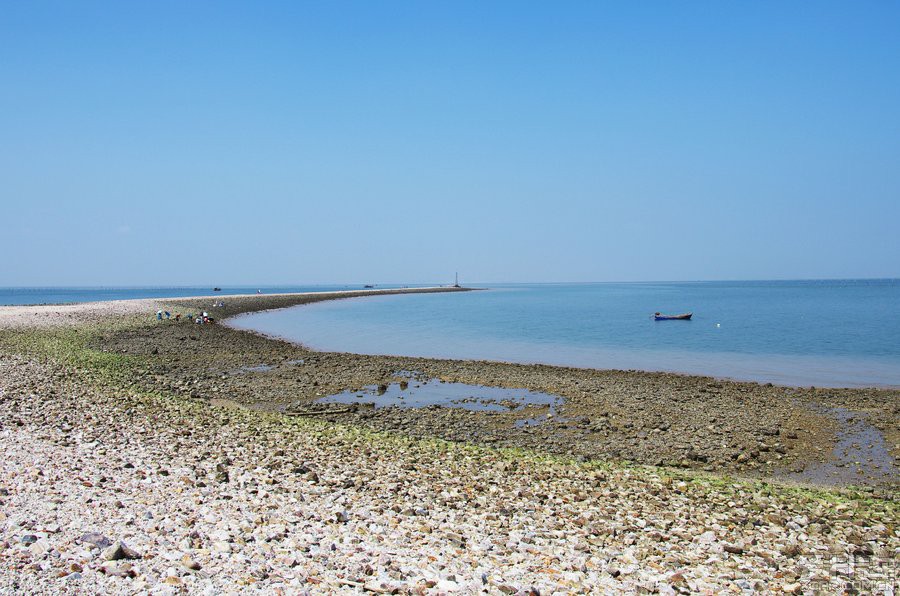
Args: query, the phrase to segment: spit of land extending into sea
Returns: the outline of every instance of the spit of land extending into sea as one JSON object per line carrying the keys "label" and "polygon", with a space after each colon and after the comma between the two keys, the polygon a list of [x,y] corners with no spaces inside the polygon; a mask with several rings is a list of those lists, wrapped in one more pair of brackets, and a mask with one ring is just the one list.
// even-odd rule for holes
{"label": "spit of land extending into sea", "polygon": [[[222,297],[225,306],[212,308],[213,297],[0,308],[0,591],[7,593],[259,592],[264,593],[659,593],[897,591],[900,574],[897,504],[900,390],[790,388],[683,375],[320,352],[220,324],[223,319],[247,312],[377,293],[461,291],[437,289]],[[547,392],[563,399],[553,418],[540,406],[496,412],[446,408],[405,409],[318,403],[321,396],[408,380],[413,378]],[[158,308],[181,313],[209,311],[219,322],[206,325],[155,319]]]}

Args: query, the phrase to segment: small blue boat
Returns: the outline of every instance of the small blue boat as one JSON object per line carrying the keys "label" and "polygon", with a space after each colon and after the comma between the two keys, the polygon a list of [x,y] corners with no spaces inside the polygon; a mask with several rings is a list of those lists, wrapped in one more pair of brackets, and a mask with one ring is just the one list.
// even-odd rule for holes
{"label": "small blue boat", "polygon": [[690,320],[692,316],[692,313],[687,313],[675,315],[665,315],[657,311],[654,315],[654,320],[658,321],[665,320]]}

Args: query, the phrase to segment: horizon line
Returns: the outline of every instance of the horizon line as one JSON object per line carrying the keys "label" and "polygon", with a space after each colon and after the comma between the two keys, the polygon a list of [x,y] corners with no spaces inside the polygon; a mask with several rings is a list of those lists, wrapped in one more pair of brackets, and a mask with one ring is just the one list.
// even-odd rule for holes
{"label": "horizon line", "polygon": [[[393,286],[397,285],[430,286],[452,285],[452,282],[401,282],[387,281],[374,283],[368,282],[283,282],[223,284],[184,284],[118,285],[112,284],[90,285],[0,285],[0,289],[7,290],[89,289],[176,289],[223,288],[241,289],[252,288],[282,288],[312,286],[353,286],[370,284],[376,286]],[[464,287],[473,287],[473,285],[555,285],[624,284],[687,283],[775,282],[856,281],[900,281],[900,277],[834,277],[800,278],[785,277],[783,278],[742,278],[711,279],[625,280],[559,281],[478,281],[460,285]]]}

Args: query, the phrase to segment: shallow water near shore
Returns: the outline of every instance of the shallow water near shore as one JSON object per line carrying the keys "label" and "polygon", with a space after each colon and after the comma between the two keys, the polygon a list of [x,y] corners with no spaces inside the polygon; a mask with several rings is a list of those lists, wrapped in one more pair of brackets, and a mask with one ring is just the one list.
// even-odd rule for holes
{"label": "shallow water near shore", "polygon": [[[500,285],[484,291],[455,294],[384,296],[327,302],[240,317],[231,321],[234,326],[279,336],[320,350],[460,359],[478,359],[597,368],[656,370],[801,386],[864,387],[900,387],[900,319],[894,312],[900,301],[900,280],[832,280],[820,281],[562,284]],[[652,321],[651,316],[656,310],[669,313],[694,312],[691,321]]]}
{"label": "shallow water near shore", "polygon": [[868,423],[866,415],[839,408],[817,408],[820,412],[833,417],[838,424],[838,439],[832,454],[832,459],[821,463],[811,465],[802,471],[785,475],[786,479],[823,485],[832,485],[836,486],[853,484],[886,482],[894,477],[895,464],[882,433]]}
{"label": "shallow water near shore", "polygon": [[391,383],[383,386],[368,386],[359,391],[348,391],[320,398],[317,403],[362,404],[370,404],[375,408],[389,407],[420,408],[432,406],[453,407],[476,411],[497,412],[506,412],[520,410],[529,406],[548,407],[552,411],[562,402],[561,398],[545,393],[521,389],[512,389],[474,385],[455,382],[442,382],[436,379],[422,380],[412,379],[408,381]]}

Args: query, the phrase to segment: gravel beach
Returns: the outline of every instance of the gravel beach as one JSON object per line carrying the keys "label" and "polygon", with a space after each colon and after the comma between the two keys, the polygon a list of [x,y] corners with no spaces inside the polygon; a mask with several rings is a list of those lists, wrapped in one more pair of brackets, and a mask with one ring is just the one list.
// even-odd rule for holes
{"label": "gravel beach", "polygon": [[[224,297],[225,307],[212,309],[210,298],[124,301],[94,304],[0,308],[0,589],[5,593],[455,593],[530,594],[578,593],[859,592],[894,593],[900,580],[900,541],[897,534],[898,391],[776,387],[670,374],[324,353],[217,324],[199,325],[154,319],[158,307],[180,312],[207,310],[219,320],[252,311],[380,292]],[[548,392],[562,399],[552,418],[545,409],[476,412],[457,408],[391,408],[321,406],[316,399],[335,393],[406,381],[411,370],[418,379]],[[517,425],[524,415],[539,423]]]}

